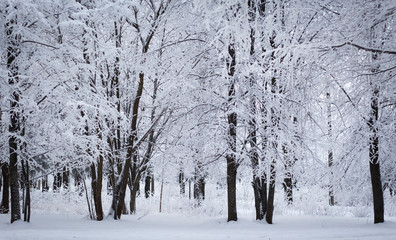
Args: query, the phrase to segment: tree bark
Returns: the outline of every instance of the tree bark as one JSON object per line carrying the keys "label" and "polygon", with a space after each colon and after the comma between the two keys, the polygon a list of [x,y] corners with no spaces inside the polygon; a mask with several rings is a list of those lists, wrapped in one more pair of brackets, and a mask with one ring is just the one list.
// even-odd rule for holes
{"label": "tree bark", "polygon": [[11,223],[21,219],[19,187],[18,168],[18,144],[17,135],[20,129],[19,117],[20,118],[18,107],[19,107],[20,91],[14,86],[18,84],[19,80],[18,73],[18,67],[15,61],[20,52],[20,44],[21,36],[13,32],[13,28],[16,23],[16,19],[12,19],[6,23],[6,34],[8,43],[7,50],[7,68],[9,72],[8,75],[8,81],[11,87],[14,91],[11,96],[10,103],[10,117],[9,134],[10,132],[9,141],[9,167],[10,181],[11,203]]}
{"label": "tree bark", "polygon": [[48,181],[48,175],[46,175],[42,177],[42,181],[41,183],[42,185],[42,189],[41,187],[42,192],[48,192],[49,188]]}
{"label": "tree bark", "polygon": [[270,169],[270,177],[268,195],[267,207],[266,216],[266,222],[270,224],[272,224],[273,218],[274,204],[275,186],[276,171],[275,170],[275,158],[274,158],[271,164]]}
{"label": "tree bark", "polygon": [[378,129],[376,125],[378,118],[378,114],[379,106],[378,102],[379,94],[379,89],[375,85],[372,93],[371,104],[371,110],[369,122],[368,122],[371,134],[369,140],[369,148],[370,170],[371,181],[373,196],[374,219],[374,223],[380,223],[384,222],[384,206],[383,191],[382,187],[380,167],[379,156],[379,142]]}
{"label": "tree bark", "polygon": [[[272,159],[270,165],[269,187],[268,194],[266,220],[267,223],[272,224],[274,207],[275,184],[276,176],[276,168],[275,170],[276,162],[276,156],[274,152],[271,156]],[[273,149],[273,151],[276,152],[278,148],[278,139],[279,139],[277,131],[279,131],[280,112],[275,107],[271,107],[271,135],[274,139],[271,142]],[[278,93],[282,93],[278,85],[275,75],[271,80],[271,92],[274,96],[273,97],[274,103],[276,99],[277,101],[276,94]],[[274,42],[271,42],[271,43],[274,48]],[[274,75],[277,74],[275,70]]]}
{"label": "tree bark", "polygon": [[64,189],[68,189],[69,187],[69,175],[70,175],[69,171],[66,166],[63,168],[62,177],[62,181]]}
{"label": "tree bark", "polygon": [[146,173],[145,180],[145,198],[150,198],[148,197],[153,196],[153,192],[151,186],[152,188],[152,182],[153,180],[151,171],[147,171]]}
{"label": "tree bark", "polygon": [[185,194],[185,182],[184,171],[182,167],[180,167],[178,179],[180,190],[180,194],[183,195]]}
{"label": "tree bark", "polygon": [[[371,94],[370,113],[368,124],[369,129],[370,133],[369,140],[369,148],[370,172],[372,189],[373,197],[374,221],[375,224],[384,222],[384,207],[383,188],[381,178],[380,164],[379,157],[379,139],[378,132],[379,104],[380,88],[377,82],[377,79],[370,79]],[[374,66],[372,67],[371,71],[374,75],[370,77],[374,78],[375,74],[378,73],[379,65],[378,61],[379,53],[372,53],[371,62]],[[371,29],[371,35],[372,45],[375,46],[376,36],[375,29],[373,26]],[[376,7],[380,8],[380,2],[376,3]]]}
{"label": "tree bark", "polygon": [[[257,101],[255,93],[254,95],[255,79],[253,73],[250,73],[249,80],[250,93],[248,129],[248,141],[250,145],[250,149],[249,156],[252,168],[253,176],[252,187],[253,185],[254,196],[256,215],[256,220],[263,220],[266,210],[266,189],[264,192],[263,189],[266,185],[262,180],[262,175],[265,174],[260,172],[259,158],[257,142],[257,135],[256,128],[257,130],[256,115],[256,105]],[[257,7],[262,8],[261,3],[257,5],[256,1],[250,0],[248,2],[249,12],[248,10],[249,19],[249,23],[253,25],[256,20]],[[255,31],[252,25],[250,28],[250,57],[252,61],[254,61],[255,49]]]}
{"label": "tree bark", "polygon": [[197,201],[197,205],[200,205],[201,203],[205,198],[205,180],[203,170],[201,165],[202,164],[198,162],[195,168],[194,185],[194,199],[198,200]]}
{"label": "tree bark", "polygon": [[227,63],[228,73],[230,80],[230,84],[228,90],[228,96],[229,112],[227,116],[228,122],[228,136],[227,141],[229,152],[226,157],[227,163],[227,192],[228,214],[228,221],[237,221],[236,189],[237,170],[238,166],[236,158],[236,136],[237,118],[237,114],[233,108],[235,107],[235,81],[234,77],[236,62],[236,57],[234,45],[228,46],[229,60]]}
{"label": "tree bark", "polygon": [[[333,179],[333,150],[330,148],[328,151],[328,158],[329,178],[329,204],[330,206],[334,206],[335,202],[334,198]],[[330,142],[332,139],[332,123],[331,104],[332,103],[328,102],[327,109],[327,119],[328,131],[328,135]],[[326,93],[327,100],[329,101],[330,99],[330,93]]]}
{"label": "tree bark", "polygon": [[30,222],[31,208],[30,201],[31,203],[30,194],[30,184],[29,171],[30,173],[29,165],[28,161],[25,161],[25,164],[23,163],[24,161],[22,161],[22,171],[24,176],[24,180],[25,196],[23,207],[24,219],[24,221],[29,222]]}
{"label": "tree bark", "polygon": [[284,162],[284,166],[285,172],[283,182],[283,186],[285,194],[285,199],[288,205],[292,205],[293,203],[293,178],[292,169],[294,164],[293,161],[292,150],[291,152],[288,148],[287,144],[284,144],[282,148],[283,148],[284,158],[285,156]]}
{"label": "tree bark", "polygon": [[133,148],[135,144],[137,136],[137,124],[139,105],[141,97],[143,92],[144,78],[144,74],[140,72],[139,77],[139,84],[136,96],[134,101],[133,108],[131,127],[131,133],[128,139],[128,144],[127,157],[120,176],[118,181],[116,185],[116,189],[115,193],[117,193],[112,197],[115,198],[114,204],[115,202],[114,211],[114,219],[120,219],[121,217],[122,211],[124,207],[126,186],[127,186],[129,175],[129,170],[131,166],[133,157],[136,153],[136,149]]}
{"label": "tree bark", "polygon": [[3,163],[2,166],[2,176],[3,186],[2,199],[0,209],[0,214],[5,214],[9,213],[9,199],[10,195],[9,190],[10,190],[9,173],[9,167],[8,163]]}
{"label": "tree bark", "polygon": [[96,166],[93,162],[91,165],[91,178],[92,176],[91,184],[94,202],[96,216],[96,220],[99,221],[103,220],[103,215],[102,200],[101,196],[102,190],[102,185],[103,179],[102,181],[103,175],[103,157],[101,154],[96,164]]}

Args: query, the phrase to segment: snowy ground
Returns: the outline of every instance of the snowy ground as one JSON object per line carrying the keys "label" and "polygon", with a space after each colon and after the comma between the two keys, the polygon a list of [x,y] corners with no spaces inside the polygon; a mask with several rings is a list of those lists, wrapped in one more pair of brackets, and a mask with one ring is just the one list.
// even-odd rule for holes
{"label": "snowy ground", "polygon": [[[34,240],[93,239],[97,240],[104,239],[109,240],[126,239],[130,240],[159,239],[192,240],[196,239],[213,240],[223,239],[234,240],[253,240],[257,239],[268,240],[305,240],[309,239],[376,240],[396,240],[396,198],[386,197],[385,212],[385,223],[373,225],[372,206],[369,204],[353,205],[349,206],[341,205],[329,207],[327,201],[327,192],[308,195],[302,190],[296,193],[294,205],[289,207],[282,199],[282,194],[277,194],[273,225],[269,225],[262,221],[255,221],[254,205],[251,186],[239,186],[238,196],[237,200],[239,221],[226,223],[226,192],[208,184],[207,189],[207,197],[200,207],[196,206],[194,201],[185,196],[181,197],[178,188],[169,187],[164,189],[164,195],[162,207],[162,213],[158,213],[159,207],[159,193],[147,200],[142,196],[137,199],[137,215],[123,215],[120,221],[109,219],[100,222],[92,221],[87,218],[88,210],[85,195],[81,196],[74,192],[46,193],[39,191],[32,191],[32,214],[30,224],[22,221],[10,224],[10,215],[0,215],[0,240]],[[112,197],[103,192],[103,202],[105,214],[109,210]]]}
{"label": "snowy ground", "polygon": [[238,222],[227,223],[225,218],[201,217],[154,213],[150,213],[146,215],[123,216],[122,220],[116,221],[109,219],[99,222],[89,220],[77,215],[34,215],[31,223],[18,222],[14,224],[9,224],[9,215],[0,215],[0,239],[8,240],[45,239],[57,240],[70,239],[137,239],[141,240],[148,239],[178,239],[183,240],[206,239],[250,239],[278,240],[297,239],[341,239],[345,240],[360,239],[373,240],[377,239],[386,240],[396,240],[396,219],[389,220],[385,223],[374,225],[371,218],[319,216],[276,216],[274,225],[269,225],[264,222],[255,221],[248,216],[241,216]]}

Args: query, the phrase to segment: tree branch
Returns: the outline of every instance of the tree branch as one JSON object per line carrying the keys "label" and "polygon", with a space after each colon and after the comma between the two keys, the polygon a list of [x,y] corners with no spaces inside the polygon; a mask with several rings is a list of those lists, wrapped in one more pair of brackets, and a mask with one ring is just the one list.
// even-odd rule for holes
{"label": "tree branch", "polygon": [[352,46],[361,50],[367,51],[375,53],[380,53],[387,54],[396,55],[396,51],[388,50],[377,49],[373,48],[367,47],[350,42],[346,42],[344,43],[339,45],[331,46],[331,48],[339,48],[343,47],[347,45]]}
{"label": "tree branch", "polygon": [[59,48],[45,43],[39,42],[32,40],[24,40],[20,43],[33,43],[44,46],[54,49],[59,49]]}

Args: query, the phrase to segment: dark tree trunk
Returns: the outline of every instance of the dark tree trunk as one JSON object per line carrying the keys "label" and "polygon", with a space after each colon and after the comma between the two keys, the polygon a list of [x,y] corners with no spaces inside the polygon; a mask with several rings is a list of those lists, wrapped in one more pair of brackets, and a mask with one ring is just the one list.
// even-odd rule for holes
{"label": "dark tree trunk", "polygon": [[155,179],[153,173],[151,173],[151,195],[154,196],[155,192],[155,184],[154,183]]}
{"label": "dark tree trunk", "polygon": [[[258,219],[263,219],[267,212],[268,198],[267,200],[268,194],[267,195],[268,188],[267,190],[268,185],[267,180],[267,174],[265,170],[263,170],[261,174],[261,175],[256,176],[255,183],[255,191],[257,191],[257,201],[261,201],[257,203],[256,212],[256,216],[258,215],[260,218]],[[267,130],[268,132],[268,126],[267,117],[268,113],[265,107],[263,107],[261,111],[262,117],[263,132],[261,137],[262,139],[262,147],[261,152],[265,153],[268,147],[268,136]],[[268,161],[265,155],[266,154],[262,154],[261,159],[261,163],[265,163]],[[263,97],[262,102],[265,103],[265,99]],[[257,214],[257,210],[259,210],[258,214]]]}
{"label": "dark tree trunk", "polygon": [[17,220],[21,219],[20,201],[19,188],[18,165],[18,156],[16,152],[17,147],[17,143],[15,137],[10,137],[9,141],[10,155],[10,179],[11,201],[11,223]]}
{"label": "dark tree trunk", "polygon": [[[132,158],[136,155],[136,151],[135,144],[137,136],[137,124],[139,105],[141,97],[143,92],[144,78],[144,74],[140,72],[139,77],[139,84],[136,96],[134,101],[133,108],[131,127],[131,133],[128,139],[128,144],[127,157],[123,168],[120,177],[121,178],[119,182],[116,186],[115,193],[113,196],[115,205],[113,211],[114,209],[114,219],[120,219],[125,202],[125,197],[126,189],[129,177],[129,170],[132,165]],[[131,206],[133,201],[132,199],[135,195],[136,198],[136,192],[133,192],[131,198]],[[137,180],[136,178],[132,180]]]}
{"label": "dark tree trunk", "polygon": [[29,171],[30,171],[28,162],[26,160],[24,165],[23,161],[22,162],[22,170],[24,177],[23,176],[24,181],[25,197],[23,206],[24,220],[24,221],[29,222],[30,222],[30,215],[31,211],[30,202],[31,202],[30,195],[30,184]]}
{"label": "dark tree trunk", "polygon": [[[250,144],[251,149],[249,155],[252,167],[253,173],[253,180],[252,184],[254,193],[255,206],[256,212],[256,220],[263,220],[266,210],[266,201],[267,203],[266,194],[266,186],[263,180],[262,175],[265,173],[261,173],[259,163],[259,156],[257,146],[256,126],[257,127],[255,118],[256,112],[256,105],[255,96],[251,94],[250,111],[250,119],[248,123],[249,127],[249,131],[248,140]],[[251,80],[251,88],[253,85],[252,78]],[[265,189],[263,192],[263,187]],[[265,193],[265,196],[262,194]]]}
{"label": "dark tree trunk", "polygon": [[292,151],[288,150],[288,146],[286,144],[282,147],[283,149],[285,159],[284,162],[284,166],[285,172],[283,182],[283,186],[285,194],[285,199],[288,205],[292,205],[293,203],[293,178],[292,169],[294,164],[293,160],[293,156],[291,156],[290,152]]}
{"label": "dark tree trunk", "polygon": [[[146,173],[145,186],[145,194],[146,198],[147,198],[154,195],[154,186],[153,167],[148,165]],[[149,141],[145,155],[145,159],[144,159],[146,166],[150,160],[151,159],[153,150],[156,140],[154,136],[154,131],[150,131]],[[158,78],[154,79],[152,101],[152,105],[154,106],[156,105],[156,101],[159,83],[159,82]],[[153,124],[155,120],[155,117],[156,107],[152,108],[150,119],[151,117],[151,123]]]}
{"label": "dark tree trunk", "polygon": [[42,187],[42,192],[48,192],[49,188],[48,181],[48,175],[46,175],[42,177],[42,183],[41,181]]}
{"label": "dark tree trunk", "polygon": [[10,198],[9,192],[10,188],[9,175],[9,167],[8,163],[3,163],[2,166],[2,176],[3,186],[2,199],[0,209],[0,214],[5,214],[9,213],[9,196]]}
{"label": "dark tree trunk", "polygon": [[292,205],[293,203],[293,189],[292,176],[291,178],[290,173],[286,173],[284,180],[284,185],[283,183],[285,194],[285,199],[288,205]]}
{"label": "dark tree trunk", "polygon": [[7,68],[9,72],[8,77],[8,81],[11,87],[14,91],[11,96],[10,103],[10,120],[9,131],[10,135],[9,140],[9,169],[10,181],[11,203],[11,223],[21,219],[20,202],[19,188],[18,167],[18,156],[17,152],[18,148],[18,142],[16,136],[20,129],[20,125],[19,121],[20,117],[18,108],[19,104],[20,94],[17,88],[13,86],[18,84],[19,80],[18,73],[18,67],[15,61],[20,52],[19,48],[21,36],[14,33],[13,31],[13,27],[16,22],[13,18],[10,21],[6,23],[6,33],[8,45],[7,50]]}
{"label": "dark tree trunk", "polygon": [[270,167],[270,178],[269,183],[268,198],[267,205],[266,222],[272,225],[274,206],[275,186],[275,181],[276,175],[275,166],[276,162],[274,157]]}
{"label": "dark tree trunk", "polygon": [[226,158],[228,162],[227,165],[227,188],[228,208],[228,217],[227,221],[237,221],[237,216],[236,195],[236,185],[237,167],[234,161],[232,161],[233,158],[234,157],[230,156]]}
{"label": "dark tree trunk", "polygon": [[198,200],[197,201],[197,204],[200,205],[201,203],[205,198],[205,180],[203,170],[200,163],[198,162],[196,167],[195,167],[194,186],[194,199]]}
{"label": "dark tree trunk", "polygon": [[70,176],[69,170],[65,167],[63,168],[62,177],[62,181],[64,189],[68,189],[69,187],[69,174]]}
{"label": "dark tree trunk", "polygon": [[191,180],[189,177],[188,182],[188,188],[189,194],[189,198],[190,200],[192,196],[191,191],[192,193],[191,188]]}
{"label": "dark tree trunk", "polygon": [[[259,160],[257,145],[257,135],[256,130],[257,126],[256,121],[256,97],[254,93],[255,81],[253,73],[251,73],[249,77],[250,95],[249,117],[248,126],[248,141],[250,145],[250,149],[249,156],[251,162],[253,174],[253,179],[252,183],[254,194],[255,205],[256,213],[256,220],[262,220],[265,213],[265,209],[263,208],[262,189],[262,185],[260,177]],[[249,23],[251,24],[255,21],[256,15],[256,6],[255,1],[250,0],[248,1],[249,11]],[[253,58],[255,51],[255,31],[252,26],[250,29],[250,57]]]}
{"label": "dark tree trunk", "polygon": [[180,167],[178,179],[180,190],[180,194],[183,195],[185,194],[185,181],[184,172],[182,167]]}
{"label": "dark tree trunk", "polygon": [[237,221],[236,189],[237,170],[238,166],[236,158],[236,136],[237,118],[237,114],[233,108],[235,107],[235,81],[234,77],[236,62],[236,56],[234,46],[230,45],[228,48],[229,57],[229,61],[227,62],[228,74],[230,79],[230,83],[228,91],[228,102],[230,111],[227,116],[228,122],[228,136],[227,141],[229,152],[226,157],[227,163],[227,192],[228,214],[228,221]]}
{"label": "dark tree trunk", "polygon": [[[369,132],[370,130],[369,141],[369,156],[370,164],[369,162],[372,189],[373,197],[374,221],[375,224],[384,222],[384,207],[383,188],[381,178],[380,164],[379,153],[379,142],[378,129],[380,126],[378,121],[379,115],[379,108],[380,86],[377,79],[373,79],[379,71],[380,65],[379,60],[379,53],[372,53],[371,60],[373,66],[371,70],[372,73],[370,81],[371,95],[370,114],[368,122]],[[372,41],[371,44],[374,47],[378,47],[375,42],[377,38],[376,33],[374,25],[371,29],[370,36]],[[380,2],[377,2],[375,7],[380,8]],[[385,27],[382,29],[386,29]]]}
{"label": "dark tree trunk", "polygon": [[104,156],[100,155],[96,165],[96,167],[94,163],[91,164],[91,171],[92,181],[91,183],[94,202],[96,216],[96,220],[99,221],[103,220],[103,215],[102,200],[101,195],[102,191],[103,165],[103,157]]}
{"label": "dark tree trunk", "polygon": [[371,113],[370,118],[368,123],[371,133],[369,140],[369,148],[370,168],[371,182],[373,195],[374,215],[374,223],[380,223],[384,222],[384,206],[383,191],[382,187],[380,167],[379,156],[379,145],[378,128],[377,124],[378,116],[379,105],[378,101],[379,95],[379,90],[377,86],[374,87],[371,100]]}
{"label": "dark tree trunk", "polygon": [[74,185],[76,189],[77,193],[78,191],[79,196],[83,196],[84,189],[82,181],[80,174],[77,169],[73,169],[72,171],[72,175],[74,179]]}
{"label": "dark tree trunk", "polygon": [[[150,170],[149,164],[152,154],[154,146],[156,141],[156,137],[154,137],[154,128],[148,131],[148,142],[146,151],[142,160],[138,163],[136,154],[134,157],[131,172],[131,177],[130,175],[132,189],[131,187],[130,213],[136,213],[136,198],[140,193],[140,180],[142,175],[146,172],[146,175],[150,174]],[[158,79],[154,79],[154,87],[152,100],[154,106],[157,93],[158,87]],[[154,107],[151,112],[151,122],[152,126],[156,122],[155,117],[156,108]],[[142,79],[144,76],[142,73],[141,75]],[[150,184],[145,185],[148,187]],[[145,193],[147,196],[147,191]]]}
{"label": "dark tree trunk", "polygon": [[62,181],[62,173],[59,173],[59,172],[55,174],[54,175],[53,188],[53,192],[59,192],[60,190],[61,185]]}
{"label": "dark tree trunk", "polygon": [[260,178],[260,176],[256,174],[254,174],[253,179],[254,200],[255,200],[256,220],[262,220],[264,217],[266,213],[267,207],[267,184],[265,180],[265,176]]}
{"label": "dark tree trunk", "polygon": [[148,197],[153,196],[152,188],[150,187],[152,187],[152,183],[153,179],[151,173],[151,171],[148,171],[145,177],[145,198],[150,198]]}
{"label": "dark tree trunk", "polygon": [[140,180],[139,180],[131,187],[130,194],[130,212],[131,214],[135,214],[137,209],[136,208],[136,201],[138,194],[139,190]]}
{"label": "dark tree trunk", "polygon": [[[266,214],[267,208],[267,190],[266,173],[260,169],[258,149],[257,142],[257,135],[256,131],[257,127],[256,118],[256,103],[257,99],[254,93],[255,80],[253,74],[251,74],[250,79],[250,88],[252,92],[250,95],[250,115],[248,123],[249,128],[248,131],[248,141],[250,145],[251,149],[249,155],[252,167],[253,175],[253,179],[252,183],[254,194],[254,198],[256,214],[256,220],[262,220]],[[248,3],[249,12],[248,10],[249,23],[252,24],[250,31],[250,56],[254,61],[255,49],[255,30],[253,25],[256,20],[257,13],[262,17],[264,16],[265,8],[265,4],[264,0],[257,1],[249,0]],[[264,151],[267,143],[266,137],[263,136],[262,146]],[[266,126],[265,121],[262,125]],[[262,163],[265,159],[263,156]]]}
{"label": "dark tree trunk", "polygon": [[[268,196],[267,205],[266,222],[272,225],[274,206],[275,187],[276,173],[276,156],[274,152],[272,158],[270,165],[270,170]],[[272,107],[271,110],[271,129],[270,129],[272,137],[274,138],[271,143],[275,152],[278,148],[278,139],[279,139],[277,131],[279,131],[280,112],[275,108],[277,107]],[[271,92],[274,96],[278,93],[282,92],[278,85],[275,75],[271,80]],[[271,42],[272,46],[274,47],[274,42]],[[274,97],[273,100],[279,100],[275,97]],[[278,103],[281,105],[281,102]]]}

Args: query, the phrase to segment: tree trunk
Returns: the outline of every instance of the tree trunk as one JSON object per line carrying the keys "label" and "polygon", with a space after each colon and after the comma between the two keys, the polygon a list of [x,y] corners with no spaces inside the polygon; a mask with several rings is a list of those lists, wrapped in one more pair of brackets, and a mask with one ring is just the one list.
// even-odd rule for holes
{"label": "tree trunk", "polygon": [[16,152],[17,146],[16,138],[14,137],[10,137],[9,141],[10,155],[10,179],[11,201],[11,223],[12,223],[17,220],[21,220],[20,205],[19,185],[18,168],[18,156]]}
{"label": "tree trunk", "polygon": [[379,105],[378,106],[379,91],[378,87],[374,85],[371,101],[371,113],[369,121],[369,126],[371,133],[369,140],[369,148],[370,170],[371,182],[373,195],[374,219],[374,223],[380,223],[384,222],[384,206],[383,191],[382,187],[380,167],[379,156],[379,144],[378,127],[377,125]]}
{"label": "tree trunk", "polygon": [[103,215],[102,200],[101,195],[102,191],[103,167],[103,157],[104,156],[100,155],[96,165],[96,167],[94,163],[91,164],[91,174],[92,178],[91,183],[94,202],[96,216],[96,220],[99,221],[103,220]]}
{"label": "tree trunk", "polygon": [[[334,206],[335,202],[334,201],[333,179],[333,152],[331,148],[328,151],[328,158],[329,178],[329,204],[330,206]],[[327,109],[327,116],[328,134],[329,140],[332,141],[332,120],[331,108],[331,104],[332,103],[328,102]],[[327,100],[329,101],[330,99],[330,93],[326,93]]]}
{"label": "tree trunk", "polygon": [[268,196],[266,216],[266,222],[272,225],[274,207],[274,203],[275,187],[275,181],[276,175],[275,166],[276,162],[274,157],[273,159],[270,168],[270,174],[269,187]]}
{"label": "tree trunk", "polygon": [[[373,197],[374,221],[375,224],[384,222],[384,207],[383,188],[381,178],[379,155],[379,141],[378,130],[379,126],[378,122],[379,114],[379,104],[380,88],[378,84],[378,79],[370,79],[371,94],[370,113],[368,123],[367,121],[370,133],[369,140],[369,156],[370,164],[369,162],[372,189]],[[379,60],[379,53],[372,53],[371,60],[372,67],[371,72],[372,73],[371,78],[374,78],[378,72],[380,67],[378,62]],[[376,34],[374,26],[370,28],[371,39],[371,43],[372,47],[376,47],[376,41],[377,37]],[[376,2],[376,7],[380,9],[380,2]],[[386,29],[385,27],[382,29]]]}
{"label": "tree trunk", "polygon": [[234,110],[235,104],[235,81],[234,77],[236,62],[236,58],[234,46],[230,45],[228,48],[229,58],[230,58],[227,64],[228,71],[228,75],[230,79],[230,83],[228,91],[228,96],[229,112],[227,117],[228,121],[228,136],[227,141],[229,152],[226,157],[227,163],[227,192],[228,214],[228,221],[237,221],[236,189],[236,185],[237,171],[238,166],[236,158],[236,136],[237,118],[237,114]]}
{"label": "tree trunk", "polygon": [[[270,165],[269,188],[268,193],[267,208],[266,219],[267,223],[272,224],[274,207],[275,184],[276,176],[276,156],[275,152],[277,151],[278,147],[278,139],[279,139],[277,131],[279,131],[280,112],[278,112],[275,106],[271,108],[271,127],[270,132],[271,130],[271,136],[274,138],[271,143],[274,152],[271,157],[272,159]],[[281,101],[277,99],[276,94],[280,93],[282,92],[278,85],[275,75],[271,80],[271,92],[274,96],[273,99],[275,104],[276,100]],[[274,47],[274,42],[271,42],[272,46]],[[275,70],[274,75],[277,74]],[[281,102],[278,103],[281,105]]]}
{"label": "tree trunk", "polygon": [[185,194],[185,181],[184,172],[182,167],[180,167],[178,179],[180,190],[180,194],[183,195]]}
{"label": "tree trunk", "polygon": [[29,169],[29,165],[27,161],[26,160],[24,165],[23,161],[22,162],[22,170],[24,177],[24,181],[25,195],[23,207],[24,219],[24,221],[29,222],[30,222],[30,215],[31,211],[30,204],[31,201],[30,196],[30,186]]}
{"label": "tree trunk", "polygon": [[59,172],[55,174],[54,175],[53,188],[53,192],[59,192],[60,190],[61,185],[62,181],[62,173],[59,173]]}
{"label": "tree trunk", "polygon": [[155,186],[154,182],[155,180],[154,175],[155,174],[151,173],[151,177],[152,175],[151,180],[151,195],[154,196],[155,192]]}
{"label": "tree trunk", "polygon": [[152,185],[151,182],[153,180],[151,174],[151,173],[149,170],[146,174],[145,179],[145,198],[148,198],[154,194],[152,194],[151,185]]}
{"label": "tree trunk", "polygon": [[292,176],[290,172],[286,172],[285,174],[284,181],[283,185],[285,193],[285,199],[287,203],[287,205],[292,205],[293,203],[293,183]]}
{"label": "tree trunk", "polygon": [[136,199],[138,195],[140,182],[140,177],[139,180],[137,180],[131,188],[130,191],[130,212],[131,214],[135,214],[137,209],[136,208]]}
{"label": "tree trunk", "polygon": [[41,181],[42,185],[42,192],[48,192],[49,188],[48,181],[48,175],[46,175],[42,177],[42,183]]}
{"label": "tree trunk", "polygon": [[69,187],[69,175],[70,175],[69,171],[66,167],[66,165],[63,169],[62,176],[62,181],[64,189],[68,189]]}
{"label": "tree trunk", "polygon": [[226,221],[237,221],[237,216],[236,195],[236,185],[237,167],[234,161],[233,160],[233,156],[229,156],[228,158],[227,156],[227,188],[228,208],[228,220]]}
{"label": "tree trunk", "polygon": [[114,219],[120,219],[121,217],[122,211],[124,207],[125,199],[125,193],[129,177],[129,170],[131,167],[133,157],[136,153],[136,148],[133,148],[135,144],[137,136],[137,124],[139,105],[140,101],[143,91],[144,78],[144,74],[140,72],[139,77],[139,84],[136,96],[134,101],[133,108],[131,127],[131,133],[128,139],[128,144],[127,157],[120,176],[118,181],[116,187],[115,195],[113,195],[115,205],[113,211],[114,209]]}
{"label": "tree trunk", "polygon": [[287,144],[284,144],[283,147],[282,147],[285,159],[284,160],[284,166],[285,172],[283,181],[283,185],[285,194],[285,199],[288,205],[292,205],[293,203],[293,178],[292,169],[294,164],[292,158],[294,157],[290,154],[291,152],[288,148]]}
{"label": "tree trunk", "polygon": [[191,180],[189,177],[188,182],[188,188],[189,194],[189,198],[190,200],[192,195],[191,192]]}
{"label": "tree trunk", "polygon": [[7,52],[7,68],[9,72],[8,75],[8,81],[11,87],[14,91],[11,96],[10,103],[10,117],[9,134],[10,132],[9,141],[9,167],[10,181],[11,203],[11,223],[21,219],[20,204],[19,186],[18,169],[18,142],[16,136],[20,129],[19,117],[20,118],[18,109],[19,105],[20,94],[17,88],[13,86],[18,84],[19,80],[18,73],[18,67],[15,61],[20,52],[19,48],[21,36],[14,33],[13,30],[13,25],[17,23],[13,18],[10,21],[6,23],[6,34],[8,43]]}
{"label": "tree trunk", "polygon": [[0,214],[5,214],[9,213],[9,189],[10,191],[9,167],[8,163],[3,163],[2,166],[2,174],[3,186],[2,199],[0,209]]}
{"label": "tree trunk", "polygon": [[198,162],[196,167],[195,167],[194,186],[194,199],[198,200],[197,201],[197,205],[200,205],[201,203],[205,198],[205,179],[203,175],[204,174],[200,163]]}

